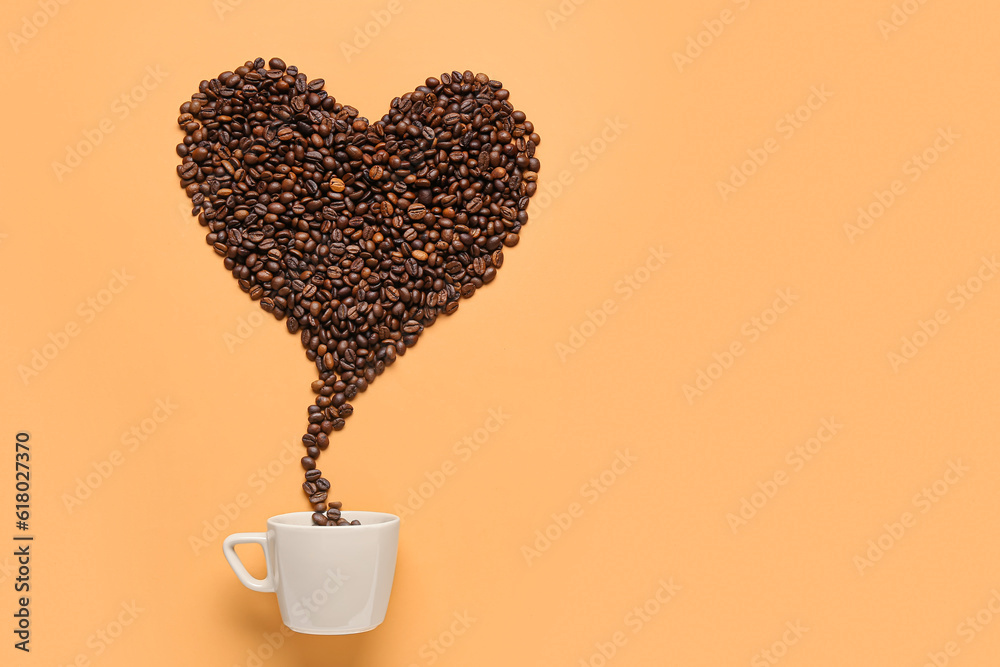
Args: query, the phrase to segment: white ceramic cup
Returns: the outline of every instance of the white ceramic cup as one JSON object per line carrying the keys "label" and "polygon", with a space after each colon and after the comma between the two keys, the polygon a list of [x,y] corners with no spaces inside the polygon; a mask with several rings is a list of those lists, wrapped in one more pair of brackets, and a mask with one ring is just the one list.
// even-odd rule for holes
{"label": "white ceramic cup", "polygon": [[[223,545],[225,557],[241,582],[250,590],[276,593],[283,623],[294,631],[309,634],[333,635],[365,632],[376,628],[385,618],[394,576],[400,520],[393,514],[363,511],[343,511],[343,518],[360,520],[361,526],[313,526],[311,512],[298,512],[279,515],[267,519],[267,533],[239,533],[228,536]],[[248,572],[233,548],[242,543],[259,543],[265,551],[267,574],[264,579],[257,579]]]}

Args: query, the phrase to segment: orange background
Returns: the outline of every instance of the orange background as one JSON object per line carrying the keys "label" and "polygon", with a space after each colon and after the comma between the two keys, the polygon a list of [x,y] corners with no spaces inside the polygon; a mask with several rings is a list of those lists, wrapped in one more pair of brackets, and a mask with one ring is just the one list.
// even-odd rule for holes
{"label": "orange background", "polygon": [[[893,1],[796,4],[718,0],[679,3],[543,2],[266,3],[259,0],[157,3],[12,0],[3,4],[3,217],[0,225],[3,449],[12,457],[15,432],[30,431],[33,475],[32,653],[12,650],[12,557],[0,556],[4,665],[419,665],[809,665],[923,665],[932,659],[966,667],[992,664],[1000,650],[1000,621],[988,607],[1000,583],[998,410],[1000,279],[979,279],[982,261],[998,252],[998,7],[986,2],[910,3],[892,32]],[[369,634],[340,638],[283,635],[274,597],[244,590],[221,557],[221,534],[264,529],[267,516],[304,508],[300,470],[281,452],[302,434],[314,371],[298,341],[242,294],[205,241],[176,178],[177,109],[201,81],[256,57],[281,57],[375,120],[392,99],[442,71],[467,68],[502,80],[542,135],[540,186],[528,224],[495,283],[429,330],[414,349],[354,402],[356,412],[320,463],[348,508],[401,511],[412,491],[429,497],[403,520],[396,582],[386,623]],[[0,481],[5,545],[13,532],[13,462]],[[848,234],[861,206],[878,213],[878,197],[892,202],[861,234]],[[92,138],[101,140],[68,174],[52,166]],[[724,199],[718,188],[734,171],[755,172]],[[434,491],[420,485],[451,461],[455,471]],[[596,491],[620,451],[634,460]],[[37,375],[21,376],[36,352],[51,355]],[[93,473],[89,496],[68,507],[66,499]],[[482,433],[493,408],[508,416],[496,433]],[[904,338],[921,345],[900,365]],[[469,457],[461,441],[478,437],[484,444]],[[246,560],[260,573],[261,553],[247,549]],[[691,62],[679,68],[674,55],[690,47]],[[781,289],[793,304],[770,311]],[[914,171],[914,154],[936,161]]]}

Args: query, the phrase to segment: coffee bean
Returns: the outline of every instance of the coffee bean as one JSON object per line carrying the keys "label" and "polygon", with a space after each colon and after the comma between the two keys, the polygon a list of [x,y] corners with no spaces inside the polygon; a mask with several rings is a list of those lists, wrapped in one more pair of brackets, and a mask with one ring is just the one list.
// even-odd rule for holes
{"label": "coffee bean", "polygon": [[423,204],[417,203],[413,203],[407,210],[407,214],[410,219],[415,221],[422,220],[426,214],[426,208]]}
{"label": "coffee bean", "polygon": [[[244,292],[299,337],[307,358],[318,369],[303,444],[304,491],[310,499],[316,525],[346,525],[339,502],[326,502],[331,483],[316,468],[316,460],[354,412],[350,402],[412,346],[439,315],[455,313],[460,302],[494,279],[504,260],[503,249],[517,245],[538,180],[537,132],[524,113],[513,109],[501,82],[470,71],[445,73],[393,101],[386,117],[373,123],[326,93],[323,79],[312,79],[277,58],[258,58],[206,82],[181,108],[177,123],[186,136],[174,149],[181,161],[176,172],[212,247]],[[338,510],[335,520],[325,507]]]}
{"label": "coffee bean", "polygon": [[178,172],[181,178],[185,180],[188,179],[193,179],[198,172],[198,165],[193,161],[185,161],[179,168]]}

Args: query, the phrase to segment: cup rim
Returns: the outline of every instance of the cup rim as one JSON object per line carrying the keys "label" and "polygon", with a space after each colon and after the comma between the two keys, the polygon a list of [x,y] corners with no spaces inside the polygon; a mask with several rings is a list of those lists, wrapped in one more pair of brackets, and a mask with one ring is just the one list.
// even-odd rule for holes
{"label": "cup rim", "polygon": [[[400,518],[396,515],[385,512],[358,510],[344,510],[342,516],[354,515],[353,518],[364,520],[364,516],[356,516],[361,515],[384,517],[388,519],[374,523],[363,523],[359,525],[341,526],[336,526],[336,530],[350,529],[352,533],[361,530],[377,530],[400,525]],[[312,530],[318,527],[310,522],[306,524],[290,523],[281,520],[289,517],[302,516],[311,517],[313,512],[302,511],[298,512],[290,512],[272,516],[267,519],[267,524],[269,528],[281,527],[282,530]]]}

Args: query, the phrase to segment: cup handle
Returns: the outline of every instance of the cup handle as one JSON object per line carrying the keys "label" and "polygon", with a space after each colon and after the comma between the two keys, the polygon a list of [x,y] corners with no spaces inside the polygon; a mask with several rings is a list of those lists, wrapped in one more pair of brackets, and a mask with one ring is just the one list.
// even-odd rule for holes
{"label": "cup handle", "polygon": [[226,537],[223,544],[224,554],[228,563],[242,584],[250,590],[267,593],[275,591],[273,582],[269,573],[264,579],[257,579],[249,573],[237,554],[234,547],[239,544],[252,543],[260,544],[267,559],[267,538],[266,533],[237,533]]}

